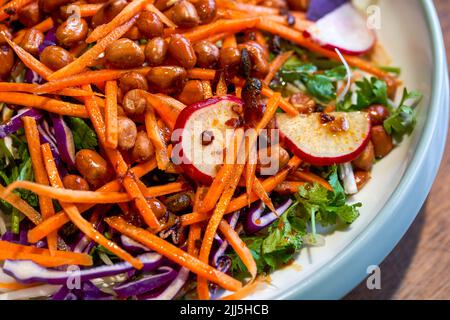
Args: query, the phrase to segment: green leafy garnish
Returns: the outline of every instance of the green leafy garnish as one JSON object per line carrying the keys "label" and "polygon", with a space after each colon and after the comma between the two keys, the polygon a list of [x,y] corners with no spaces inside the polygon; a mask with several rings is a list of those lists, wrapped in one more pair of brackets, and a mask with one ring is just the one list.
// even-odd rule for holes
{"label": "green leafy garnish", "polygon": [[415,127],[416,122],[416,118],[414,110],[422,98],[422,94],[416,91],[408,92],[407,89],[404,89],[403,96],[399,105],[396,109],[392,110],[391,109],[392,113],[390,117],[384,121],[384,127],[386,131],[389,135],[393,136],[397,142],[401,142],[403,138],[406,134],[410,135]]}
{"label": "green leafy garnish", "polygon": [[96,133],[91,129],[85,121],[79,118],[69,117],[68,120],[68,124],[72,132],[74,140],[75,145],[77,150],[84,149],[95,149],[98,145],[98,141]]}
{"label": "green leafy garnish", "polygon": [[384,106],[388,105],[387,85],[385,81],[373,77],[369,79],[365,78],[363,80],[355,82],[357,88],[355,94],[356,92],[356,104],[352,103],[352,97],[353,93],[350,92],[342,102],[338,103],[336,107],[338,111],[358,111],[368,107],[375,104],[379,104]]}
{"label": "green leafy garnish", "polygon": [[[346,203],[347,198],[343,188],[338,178],[337,166],[331,166],[327,175],[329,182],[333,189],[333,192],[328,190],[319,184],[308,184],[300,188],[298,192],[295,196],[295,201],[287,211],[275,222],[260,234],[250,237],[244,237],[243,239],[252,253],[258,268],[258,273],[270,272],[290,262],[300,250],[303,244],[303,241],[308,234],[308,225],[312,224],[313,234],[315,237],[315,224],[319,224],[324,227],[339,224],[348,225],[354,222],[358,218],[360,203],[350,205]],[[245,267],[236,254],[232,253],[230,256],[233,262],[233,271],[235,276],[245,276],[247,272]]]}

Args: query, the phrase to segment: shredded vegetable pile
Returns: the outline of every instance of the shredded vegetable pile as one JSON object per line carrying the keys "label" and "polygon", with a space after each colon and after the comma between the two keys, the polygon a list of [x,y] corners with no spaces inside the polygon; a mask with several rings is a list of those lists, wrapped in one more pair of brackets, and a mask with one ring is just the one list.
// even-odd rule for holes
{"label": "shredded vegetable pile", "polygon": [[319,231],[350,226],[359,216],[361,204],[348,199],[369,183],[373,164],[386,156],[415,128],[415,109],[422,96],[417,92],[401,91],[400,69],[389,66],[390,60],[365,19],[365,11],[350,1],[310,0],[77,0],[0,0],[0,299],[50,298],[56,300],[81,299],[240,299],[260,290],[270,290],[268,275],[292,263],[305,246],[326,246],[326,239]]}

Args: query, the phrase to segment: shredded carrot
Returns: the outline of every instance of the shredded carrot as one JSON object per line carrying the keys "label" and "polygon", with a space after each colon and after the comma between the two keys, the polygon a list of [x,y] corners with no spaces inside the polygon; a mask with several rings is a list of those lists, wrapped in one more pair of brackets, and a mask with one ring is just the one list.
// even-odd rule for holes
{"label": "shredded carrot", "polygon": [[[188,235],[187,246],[187,252],[194,257],[198,257],[199,249],[198,245],[201,240],[201,233],[202,229],[201,224],[194,224],[190,226]],[[207,188],[203,186],[198,186],[195,194],[193,208],[194,211],[198,211],[198,210],[203,204],[207,190]]]}
{"label": "shredded carrot", "polygon": [[[279,105],[281,109],[292,116],[298,115],[299,113],[297,109],[285,99],[283,98],[281,99],[280,100]],[[261,91],[262,95],[269,98],[273,96],[275,93],[274,91],[269,88],[265,86],[264,86]]]}
{"label": "shredded carrot", "polygon": [[[257,165],[256,161],[251,162],[250,160],[246,165],[245,179],[246,187],[246,191],[249,198],[252,193],[253,185],[256,178],[255,173],[256,175],[256,169]],[[250,202],[249,205],[250,207]]]}
{"label": "shredded carrot", "polygon": [[118,115],[117,106],[117,101],[118,87],[116,81],[107,81],[105,89],[106,98],[105,105],[105,116],[106,134],[106,138],[105,145],[109,148],[117,149],[118,143],[118,126],[117,113]]}
{"label": "shredded carrot", "polygon": [[263,35],[260,31],[256,31],[254,32],[255,36],[255,41],[259,44],[264,48],[268,48],[267,42]]}
{"label": "shredded carrot", "polygon": [[186,190],[188,189],[188,185],[184,182],[175,182],[171,183],[168,183],[164,185],[158,186],[147,187],[143,193],[145,197],[157,197],[166,195]]}
{"label": "shredded carrot", "polygon": [[118,14],[109,22],[105,24],[99,26],[93,30],[86,40],[87,43],[91,43],[103,38],[112,32],[117,28],[128,22],[137,14],[143,9],[143,5],[149,0],[133,0],[126,5],[122,11]]}
{"label": "shredded carrot", "polygon": [[52,92],[64,89],[69,87],[73,87],[91,84],[95,82],[104,82],[117,79],[126,73],[133,71],[138,72],[144,74],[151,70],[147,67],[143,67],[143,68],[131,70],[115,70],[109,69],[93,71],[88,71],[75,75],[70,76],[43,84],[36,89],[35,93],[40,94],[52,93]]}
{"label": "shredded carrot", "polygon": [[29,288],[37,285],[35,284],[24,284],[16,282],[10,282],[8,283],[0,283],[0,290],[5,290],[12,291]]}
{"label": "shredded carrot", "polygon": [[0,21],[2,21],[6,19],[11,15],[16,13],[20,9],[26,5],[35,0],[11,0],[10,2],[0,8]]}
{"label": "shredded carrot", "polygon": [[222,46],[222,48],[235,47],[237,47],[237,43],[236,38],[234,34],[229,34],[231,35],[227,35],[224,40]]}
{"label": "shredded carrot", "polygon": [[299,170],[293,173],[293,175],[297,178],[301,179],[302,181],[306,181],[312,183],[318,183],[330,191],[333,191],[333,189],[327,181],[321,177],[315,174],[308,171],[303,171]]}
{"label": "shredded carrot", "polygon": [[[28,240],[30,243],[34,243],[40,240],[46,236],[53,231],[57,230],[65,224],[70,221],[70,220],[64,211],[60,211],[54,216],[44,221],[29,231],[28,236]],[[136,177],[140,177],[148,173],[156,168],[156,160],[151,160],[136,166],[130,170]],[[96,190],[99,192],[110,192],[119,191],[122,187],[122,183],[118,180],[114,180],[106,184],[102,187]],[[83,204],[78,206],[78,210],[82,213],[92,208],[95,204]],[[170,187],[166,187],[164,190],[160,190],[156,192],[149,190],[153,187],[149,187],[146,196],[157,196],[158,192],[167,191]],[[0,187],[0,191],[2,190]]]}
{"label": "shredded carrot", "polygon": [[158,114],[158,115],[169,128],[172,132],[173,131],[177,118],[179,114],[186,106],[179,101],[171,97],[161,94],[153,94],[147,93],[146,97],[147,97],[149,103]]}
{"label": "shredded carrot", "polygon": [[[22,120],[24,124],[24,128],[28,146],[28,148],[32,162],[34,177],[36,182],[44,186],[48,186],[49,182],[43,161],[41,152],[39,132],[37,126],[35,119],[30,117],[23,117]],[[40,211],[42,215],[43,219],[47,219],[55,214],[52,198],[50,197],[40,195],[39,198]],[[55,231],[47,236],[48,247],[51,253],[55,253],[57,246],[57,235]]]}
{"label": "shredded carrot", "polygon": [[[142,262],[135,258],[125,251],[112,241],[107,239],[100,233],[87,221],[82,217],[76,206],[70,203],[59,201],[62,207],[71,220],[87,237],[106,248],[117,256],[133,265],[137,269],[141,269],[143,265]],[[50,182],[50,184],[56,188],[64,188],[63,184],[56,167],[50,147],[47,143],[42,146],[42,153]]]}
{"label": "shredded carrot", "polygon": [[81,72],[87,67],[91,65],[104,50],[112,43],[117,40],[125,34],[131,27],[134,23],[136,19],[136,16],[130,20],[122,25],[116,28],[110,33],[105,37],[99,41],[91,48],[73,62],[53,73],[48,77],[48,80],[51,81],[68,77]]}
{"label": "shredded carrot", "polygon": [[9,104],[18,105],[40,109],[57,114],[70,116],[83,118],[87,118],[88,115],[84,106],[67,102],[57,100],[45,97],[28,94],[24,93],[10,92],[0,92],[0,101]]}
{"label": "shredded carrot", "polygon": [[[138,179],[129,168],[122,155],[117,149],[111,149],[105,148],[105,151],[118,176],[123,178],[123,185],[127,192],[135,201],[136,206],[144,220],[151,228],[158,229],[160,225],[159,222],[147,201],[141,191],[136,181]],[[90,97],[86,97],[86,107],[90,119],[99,138],[100,144],[104,146],[106,139],[106,131],[104,122],[99,108],[94,99]],[[83,86],[83,90],[91,91],[90,86]]]}
{"label": "shredded carrot", "polygon": [[108,224],[119,232],[125,235],[155,251],[172,261],[188,269],[194,273],[207,279],[219,285],[223,288],[228,290],[235,291],[240,289],[242,285],[239,281],[213,268],[207,264],[197,259],[181,249],[151,233],[148,231],[134,226],[128,223],[123,219],[119,217],[111,217],[104,219]]}
{"label": "shredded carrot", "polygon": [[173,29],[177,28],[177,25],[172,21],[163,13],[159,10],[152,4],[147,4],[145,8],[147,10],[156,14],[164,24],[170,28],[174,28]]}
{"label": "shredded carrot", "polygon": [[[245,146],[240,145],[238,156],[235,163],[231,177],[226,185],[222,194],[207,225],[203,239],[199,255],[200,260],[206,263],[208,262],[210,253],[213,243],[214,237],[221,221],[228,207],[237,187],[245,165],[239,163],[242,163],[242,156],[245,160]],[[209,299],[210,296],[208,284],[206,278],[199,276],[197,282],[198,295],[200,299]],[[236,141],[242,141],[243,131],[238,129],[235,134]]]}
{"label": "shredded carrot", "polygon": [[[309,50],[333,60],[340,61],[339,55],[334,51],[322,47],[309,39],[305,38],[302,32],[295,30],[291,28],[272,21],[263,19],[258,22],[257,25],[261,30],[277,35]],[[370,62],[354,56],[344,55],[345,60],[352,66],[360,69],[381,78],[387,77],[391,76],[388,73],[372,65]]]}
{"label": "shredded carrot", "polygon": [[208,37],[204,39],[201,39],[212,43],[216,43],[216,42],[221,40],[225,38],[227,36],[231,34],[227,32],[225,32],[221,33],[213,34]]}
{"label": "shredded carrot", "polygon": [[257,275],[257,266],[252,254],[245,243],[239,236],[237,232],[224,220],[222,220],[219,225],[219,229],[225,238],[235,251],[239,257],[246,267],[253,279],[255,279]]}
{"label": "shredded carrot", "polygon": [[39,248],[31,246],[22,245],[0,240],[0,260],[30,260],[43,266],[49,267],[53,267],[65,265],[77,265],[90,266],[93,264],[92,257],[86,254],[63,251],[54,251],[53,254],[47,249]]}
{"label": "shredded carrot", "polygon": [[183,35],[192,42],[196,42],[200,40],[203,40],[210,36],[210,35],[224,32],[231,33],[236,33],[246,29],[250,29],[256,27],[260,19],[259,17],[253,17],[249,18],[240,19],[232,20],[218,20],[209,24],[204,25],[194,28],[189,31],[184,33]]}
{"label": "shredded carrot", "polygon": [[39,86],[35,84],[24,83],[4,82],[0,82],[0,92],[22,92],[33,93],[36,89]]}
{"label": "shredded carrot", "polygon": [[226,160],[217,173],[202,203],[202,206],[198,208],[198,212],[208,212],[213,210],[223,191],[233,173],[237,157],[237,148],[241,145],[242,141],[242,137],[240,134],[236,134],[227,148],[225,158]]}
{"label": "shredded carrot", "polygon": [[284,181],[275,187],[274,191],[280,194],[287,195],[293,194],[297,193],[300,187],[305,185],[305,182],[293,181]]}
{"label": "shredded carrot", "polygon": [[[262,183],[265,191],[269,192],[275,189],[277,185],[284,181],[289,173],[294,170],[300,165],[301,161],[300,159],[294,156],[284,168],[277,173],[277,174],[266,179]],[[184,226],[204,221],[209,219],[211,215],[208,213],[202,213],[195,212],[181,216],[181,221]],[[243,208],[248,205],[249,200],[247,194],[242,194],[231,201],[226,211],[226,215],[227,214],[234,212]],[[250,202],[252,203],[259,200],[258,196],[253,192],[250,198]]]}
{"label": "shredded carrot", "polygon": [[3,196],[6,189],[4,186],[0,185],[0,199],[8,203],[18,210],[23,214],[31,221],[36,225],[42,222],[42,218],[40,213],[30,206],[26,201],[22,199],[17,195],[13,193],[6,195],[8,196]]}
{"label": "shredded carrot", "polygon": [[223,8],[230,9],[247,12],[250,13],[261,16],[262,15],[279,15],[279,10],[276,8],[274,8],[263,6],[249,4],[235,1],[227,1],[221,0],[217,2],[218,6],[218,7]]}
{"label": "shredded carrot", "polygon": [[95,4],[97,3],[93,3],[91,4],[77,4],[79,11],[81,17],[90,17],[94,16],[97,12],[98,11],[102,8],[103,4],[101,3]]}
{"label": "shredded carrot", "polygon": [[7,186],[5,193],[5,197],[15,189],[24,189],[29,190],[39,195],[60,201],[76,203],[93,203],[102,204],[128,202],[133,199],[126,193],[116,192],[78,191],[80,190],[61,189],[27,181],[16,181]]}
{"label": "shredded carrot", "polygon": [[261,282],[256,280],[257,281],[250,282],[237,292],[230,294],[221,298],[221,300],[241,300],[245,298],[249,295],[253,293],[261,284]]}
{"label": "shredded carrot", "polygon": [[145,115],[145,124],[148,136],[155,148],[156,155],[156,159],[158,164],[158,168],[161,170],[165,170],[170,162],[170,156],[165,142],[163,138],[160,133],[160,132],[152,106],[148,106]]}
{"label": "shredded carrot", "polygon": [[276,74],[279,70],[293,54],[293,51],[288,51],[279,55],[271,62],[268,74],[266,76],[263,82],[268,86]]}
{"label": "shredded carrot", "polygon": [[50,69],[35,58],[29,53],[6,37],[4,37],[4,38],[14,51],[23,63],[30,69],[35,72],[43,78],[46,79],[52,74],[52,70]]}
{"label": "shredded carrot", "polygon": [[53,28],[54,25],[53,20],[51,17],[49,17],[38,24],[34,26],[33,25],[33,29],[35,29],[44,33],[48,31]]}

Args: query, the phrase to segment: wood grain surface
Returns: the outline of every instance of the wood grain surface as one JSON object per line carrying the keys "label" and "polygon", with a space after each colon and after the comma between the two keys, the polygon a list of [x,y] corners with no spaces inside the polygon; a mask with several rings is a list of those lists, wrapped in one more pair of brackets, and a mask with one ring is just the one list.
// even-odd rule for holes
{"label": "wood grain surface", "polygon": [[[450,300],[450,138],[449,136],[445,155],[437,178],[428,199],[414,223],[401,241],[394,250],[381,265],[381,290],[368,290],[364,280],[360,285],[347,295],[346,299],[443,299]],[[447,48],[447,60],[450,56],[450,0],[434,0],[441,22]]]}

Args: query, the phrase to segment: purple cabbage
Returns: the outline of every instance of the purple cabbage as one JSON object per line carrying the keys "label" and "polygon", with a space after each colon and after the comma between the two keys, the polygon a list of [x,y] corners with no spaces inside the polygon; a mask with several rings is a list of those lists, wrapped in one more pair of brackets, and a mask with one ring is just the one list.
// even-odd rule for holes
{"label": "purple cabbage", "polygon": [[[217,250],[213,252],[212,257],[212,265],[217,268],[220,264],[220,260],[225,256],[225,252],[228,247],[228,242],[225,240],[223,240],[218,236],[215,238],[218,245]],[[237,211],[227,217],[228,222],[233,229],[235,228],[239,219],[240,215],[240,211]],[[220,271],[226,272],[229,270],[224,269]]]}
{"label": "purple cabbage", "polygon": [[81,284],[81,288],[77,289],[70,289],[65,285],[62,286],[59,291],[52,296],[52,300],[112,300],[113,296],[106,293],[102,291],[90,281],[86,281]]}
{"label": "purple cabbage", "polygon": [[61,158],[69,167],[74,168],[75,166],[75,145],[72,132],[65,122],[62,116],[53,114],[51,116],[54,132],[55,139],[56,137],[56,142]]}
{"label": "purple cabbage", "polygon": [[276,208],[278,215],[273,212],[269,212],[262,216],[265,211],[265,206],[261,201],[257,202],[251,206],[247,214],[246,219],[244,223],[244,229],[246,233],[250,235],[256,233],[272,224],[275,221],[290,207],[293,202],[290,198],[284,202]]}
{"label": "purple cabbage", "polygon": [[27,69],[25,73],[24,80],[25,83],[36,84],[42,84],[44,81],[44,79],[38,74],[30,69]]}
{"label": "purple cabbage", "polygon": [[186,283],[189,278],[190,271],[186,268],[182,267],[179,271],[177,277],[164,288],[160,288],[148,293],[144,295],[138,296],[138,300],[170,300],[174,298],[183,287]]}
{"label": "purple cabbage", "polygon": [[43,41],[39,47],[38,50],[40,55],[44,49],[50,46],[52,46],[56,45],[57,41],[56,34],[56,28],[54,27],[48,31],[45,36]]}
{"label": "purple cabbage", "polygon": [[120,284],[113,287],[114,292],[121,298],[127,298],[133,296],[141,295],[156,289],[160,288],[166,284],[169,283],[177,277],[177,272],[173,268],[166,266],[158,268],[154,274],[148,274],[139,279]]}
{"label": "purple cabbage", "polygon": [[23,128],[22,116],[23,117],[27,116],[29,117],[33,117],[37,121],[41,119],[43,115],[39,110],[33,109],[23,109],[18,112],[18,114],[11,118],[8,123],[2,124],[0,126],[0,139],[2,139],[9,135],[14,133]]}
{"label": "purple cabbage", "polygon": [[308,7],[307,16],[308,20],[315,21],[316,21],[338,8],[349,1],[350,0],[311,0]]}
{"label": "purple cabbage", "polygon": [[149,252],[150,250],[149,248],[132,239],[125,235],[121,235],[120,238],[123,248],[129,252],[136,253]]}
{"label": "purple cabbage", "polygon": [[[3,271],[7,274],[13,277],[18,281],[22,283],[28,283],[41,282],[51,284],[65,284],[69,278],[73,276],[71,273],[65,271],[45,268],[31,261],[25,260],[6,260],[3,267]],[[116,275],[134,270],[133,266],[127,262],[121,262],[110,266],[107,265],[81,270],[76,273],[81,282],[93,279]],[[164,260],[162,256],[156,253],[148,253],[138,256],[138,258],[144,265],[142,271],[152,271],[159,267]]]}
{"label": "purple cabbage", "polygon": [[61,176],[62,177],[66,176],[68,173],[62,161],[54,138],[51,133],[48,132],[42,124],[40,124],[39,126],[38,124],[38,129],[40,136],[40,140],[41,144],[43,144],[48,143],[52,152],[58,171]]}

